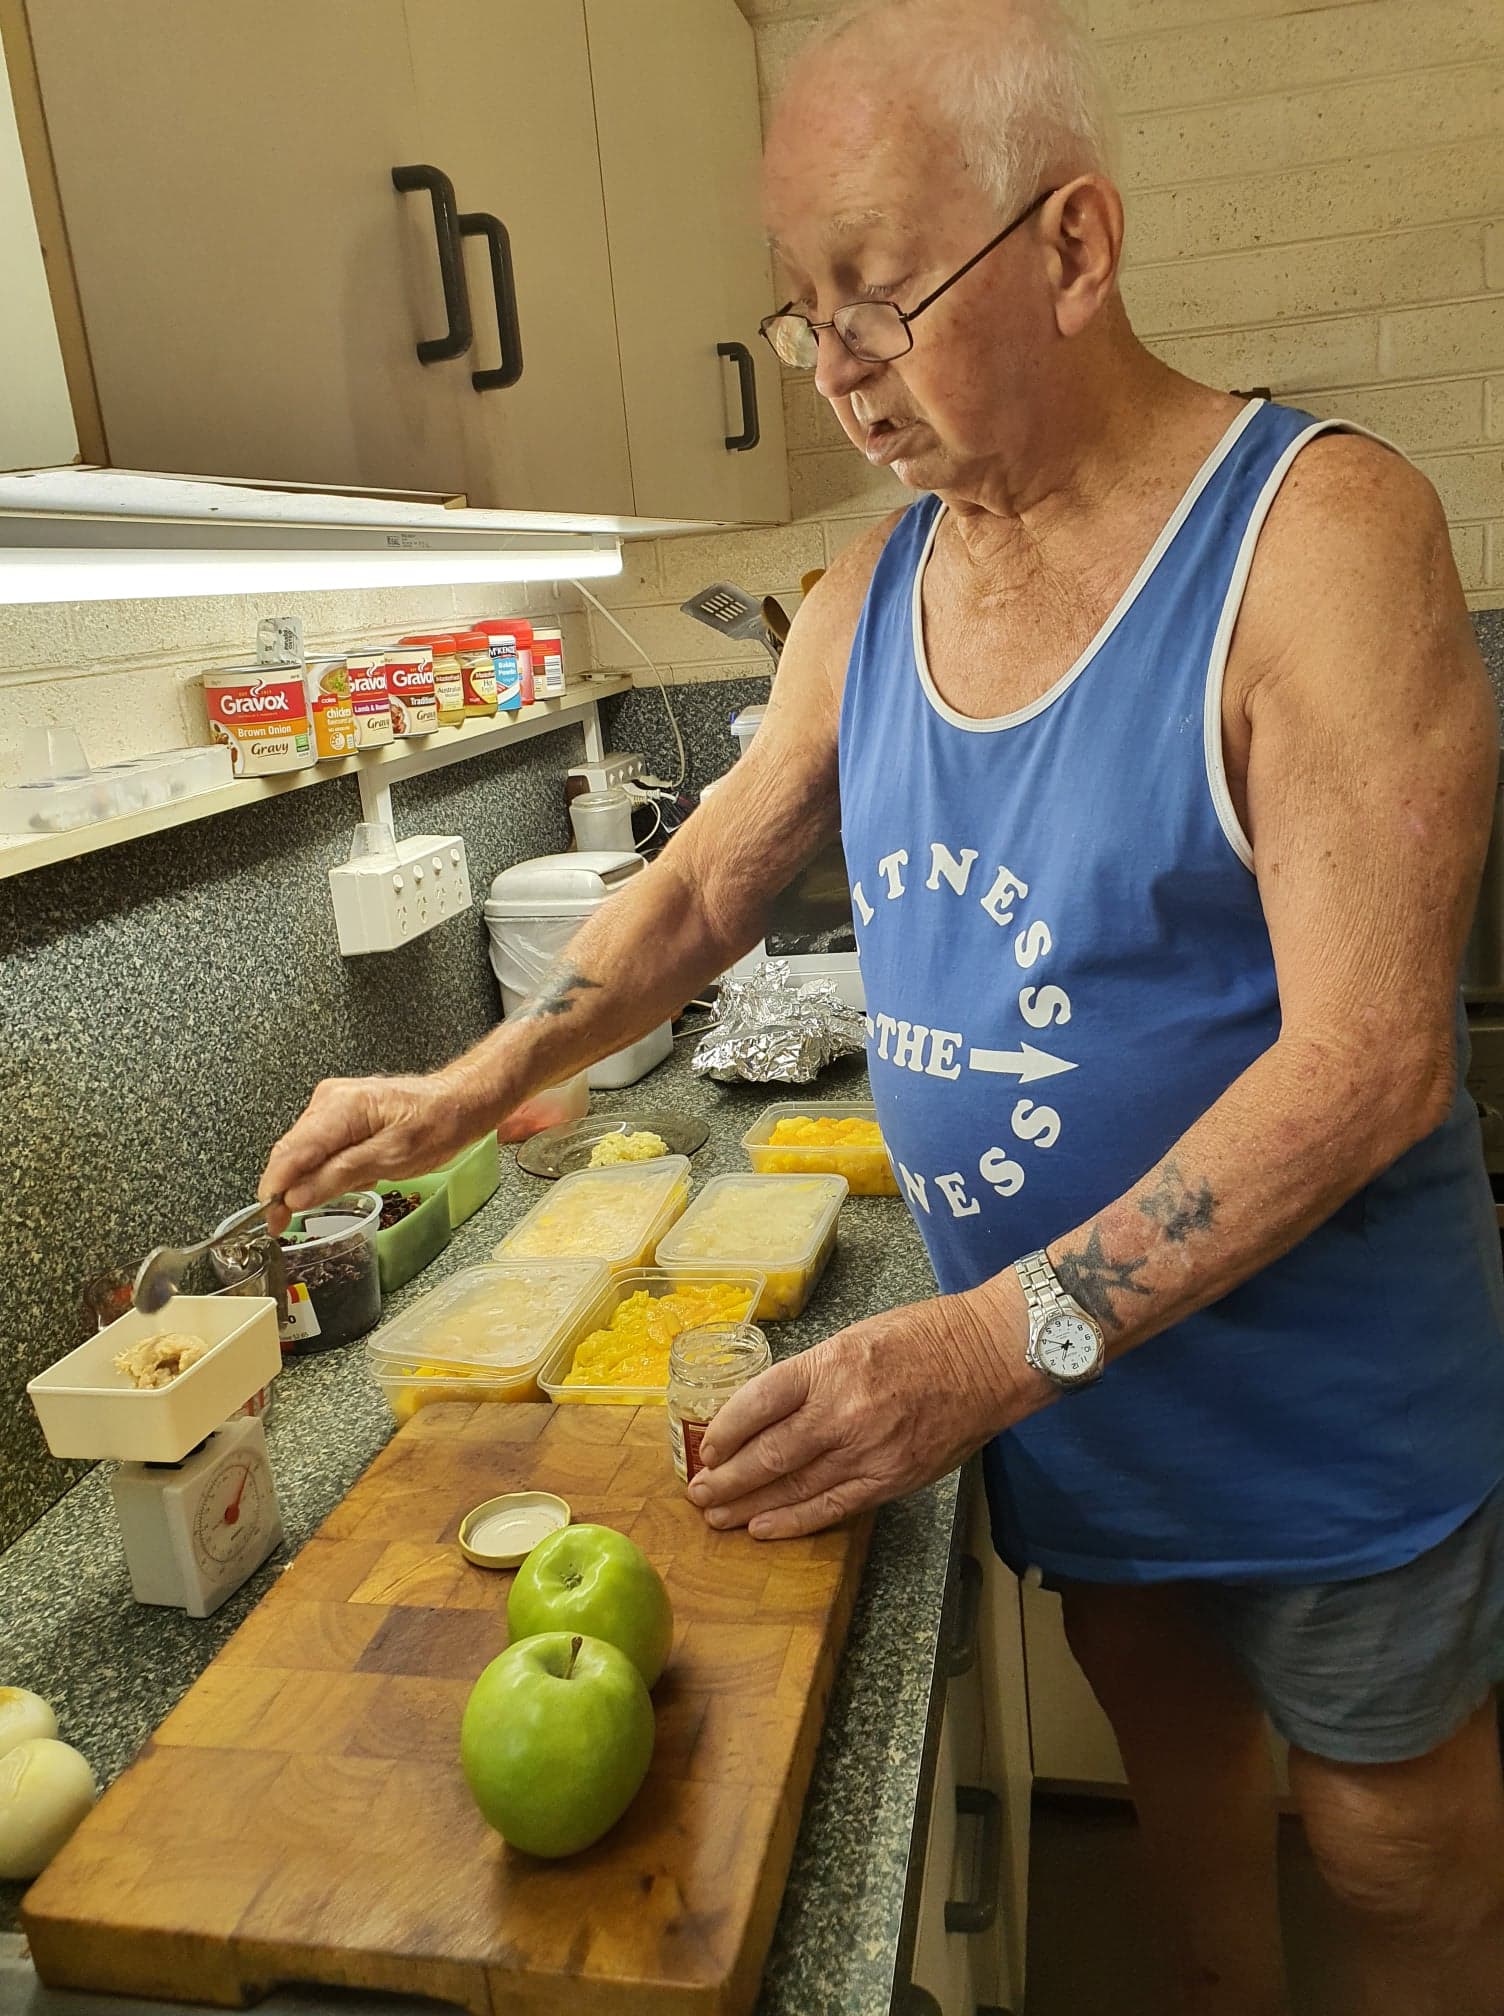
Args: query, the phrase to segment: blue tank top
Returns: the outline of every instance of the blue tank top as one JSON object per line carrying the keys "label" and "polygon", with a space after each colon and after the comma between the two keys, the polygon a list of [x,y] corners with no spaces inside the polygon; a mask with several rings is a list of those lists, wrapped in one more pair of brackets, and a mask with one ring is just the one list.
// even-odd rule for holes
{"label": "blue tank top", "polygon": [[[879,557],[851,653],[839,727],[842,827],[867,1007],[871,1082],[883,1130],[942,1290],[962,1291],[1078,1226],[1138,1182],[1280,1032],[1279,992],[1250,849],[1226,789],[1221,742],[1221,678],[1257,535],[1290,461],[1327,424],[1270,403],[1251,402],[1210,455],[1096,639],[1047,694],[1014,714],[979,722],[951,710],[934,686],[925,658],[918,589],[944,508],[932,497],[909,508]],[[1291,1251],[1221,1300],[1113,1362],[1097,1385],[1059,1400],[992,1443],[984,1456],[995,1539],[1005,1559],[1067,1578],[1127,1582],[1192,1577],[1300,1582],[1352,1578],[1411,1560],[1459,1525],[1504,1475],[1504,1300],[1499,1241],[1473,1104],[1462,1085],[1467,1033],[1458,1003],[1459,1088],[1449,1119]]]}

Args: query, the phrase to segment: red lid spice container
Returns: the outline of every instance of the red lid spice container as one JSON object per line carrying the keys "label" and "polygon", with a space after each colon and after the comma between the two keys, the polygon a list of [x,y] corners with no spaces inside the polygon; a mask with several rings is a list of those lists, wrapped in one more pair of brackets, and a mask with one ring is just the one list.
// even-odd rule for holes
{"label": "red lid spice container", "polygon": [[433,732],[439,725],[432,652],[428,647],[415,645],[389,647],[385,655],[386,671],[394,733],[397,737],[420,736]]}

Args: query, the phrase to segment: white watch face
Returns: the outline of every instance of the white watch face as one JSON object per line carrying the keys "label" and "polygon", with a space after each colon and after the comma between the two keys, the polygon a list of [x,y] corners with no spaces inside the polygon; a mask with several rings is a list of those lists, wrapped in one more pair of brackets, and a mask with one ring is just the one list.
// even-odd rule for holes
{"label": "white watch face", "polygon": [[1036,1355],[1043,1368],[1052,1376],[1065,1380],[1081,1378],[1096,1369],[1100,1352],[1099,1339],[1093,1327],[1081,1316],[1067,1312],[1057,1312],[1046,1319],[1040,1330],[1036,1345]]}

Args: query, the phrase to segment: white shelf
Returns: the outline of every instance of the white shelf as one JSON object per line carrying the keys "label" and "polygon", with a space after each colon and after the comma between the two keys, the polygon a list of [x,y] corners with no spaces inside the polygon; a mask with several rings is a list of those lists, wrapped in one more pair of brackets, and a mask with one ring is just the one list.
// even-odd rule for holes
{"label": "white shelf", "polygon": [[407,778],[489,753],[505,746],[573,724],[584,724],[588,742],[597,734],[596,701],[631,689],[630,677],[611,676],[576,682],[562,698],[541,701],[485,724],[440,729],[428,737],[403,741],[338,762],[273,776],[240,780],[222,789],[58,833],[12,838],[0,835],[0,880],[108,848],[160,831],[206,819],[343,777],[356,777],[360,786],[363,817],[390,816],[389,789]]}

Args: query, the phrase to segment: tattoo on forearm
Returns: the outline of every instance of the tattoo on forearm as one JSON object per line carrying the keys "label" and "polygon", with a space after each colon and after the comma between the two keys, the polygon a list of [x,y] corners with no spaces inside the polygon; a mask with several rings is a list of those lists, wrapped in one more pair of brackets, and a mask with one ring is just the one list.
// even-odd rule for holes
{"label": "tattoo on forearm", "polygon": [[1148,1255],[1117,1261],[1110,1260],[1104,1250],[1099,1227],[1093,1224],[1084,1247],[1063,1252],[1055,1262],[1055,1271],[1064,1289],[1106,1329],[1117,1330],[1124,1326],[1111,1300],[1113,1294],[1149,1298],[1152,1290],[1133,1279],[1147,1263]]}
{"label": "tattoo on forearm", "polygon": [[601,984],[570,968],[564,967],[552,974],[518,1013],[524,1018],[555,1017],[572,1012],[579,995],[589,991],[600,991]]}
{"label": "tattoo on forearm", "polygon": [[1208,1183],[1203,1180],[1197,1185],[1186,1182],[1175,1159],[1168,1159],[1160,1166],[1154,1186],[1137,1200],[1143,1215],[1159,1226],[1168,1242],[1183,1244],[1191,1233],[1209,1230],[1216,1216],[1216,1201]]}

